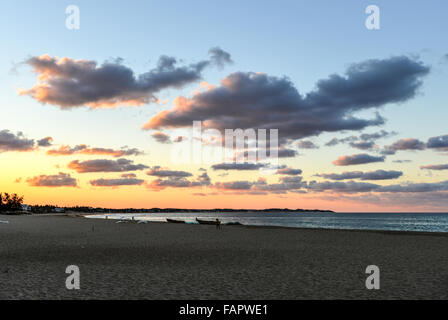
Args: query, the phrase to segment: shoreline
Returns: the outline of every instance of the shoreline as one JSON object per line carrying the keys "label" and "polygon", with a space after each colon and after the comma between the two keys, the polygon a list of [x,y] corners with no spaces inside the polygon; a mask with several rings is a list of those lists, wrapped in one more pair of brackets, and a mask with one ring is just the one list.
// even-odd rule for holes
{"label": "shoreline", "polygon": [[[428,236],[437,236],[448,237],[448,232],[413,231],[399,230],[390,230],[368,229],[355,229],[321,228],[312,228],[288,226],[279,226],[257,225],[247,225],[243,224],[239,225],[229,225],[221,224],[225,227],[232,227],[264,229],[272,229],[303,230],[330,231],[353,232],[364,232],[385,234],[394,235],[392,234],[405,235]],[[115,222],[121,219],[89,218],[87,216],[101,215],[103,213],[96,213],[92,214],[88,213],[70,212],[62,213],[28,214],[9,215],[0,213],[0,217],[20,216],[49,217],[58,217],[81,218],[109,221]],[[168,224],[168,222],[144,220],[146,224]],[[133,223],[138,224],[138,219],[134,220],[126,219],[126,223]],[[185,225],[200,225],[195,223],[185,223]]]}
{"label": "shoreline", "polygon": [[[391,234],[400,234],[425,235],[431,235],[444,236],[448,237],[448,232],[441,232],[419,231],[391,230],[367,229],[353,229],[321,228],[311,228],[288,226],[279,226],[257,225],[248,225],[243,224],[239,225],[230,225],[226,227],[239,227],[254,228],[277,229],[286,229],[309,230],[336,231],[359,232],[369,232]],[[121,219],[90,218],[85,217],[88,216],[97,215],[95,214],[82,214],[75,217],[83,217],[89,219],[106,220],[110,220],[112,221]],[[149,223],[159,223],[164,224],[168,222],[155,221],[143,220]],[[131,223],[136,223],[140,220],[136,219],[135,221],[131,220],[125,220]],[[191,225],[196,225],[195,223],[191,223]],[[70,214],[65,216],[71,216]],[[223,226],[227,226],[224,223]]]}

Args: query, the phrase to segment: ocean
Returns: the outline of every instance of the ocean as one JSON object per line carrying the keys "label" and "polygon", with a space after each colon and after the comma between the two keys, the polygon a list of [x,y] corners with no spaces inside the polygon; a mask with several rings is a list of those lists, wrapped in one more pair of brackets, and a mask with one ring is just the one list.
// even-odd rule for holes
{"label": "ocean", "polygon": [[214,212],[210,213],[126,213],[102,214],[88,215],[87,218],[105,218],[123,220],[131,219],[156,222],[166,222],[166,218],[183,220],[189,223],[196,223],[196,218],[207,220],[214,220],[219,217],[223,224],[230,222],[239,222],[244,225],[255,226],[274,226],[304,228],[313,228],[355,230],[379,230],[402,231],[444,232],[448,232],[448,213],[301,213],[279,212],[235,212],[227,213]]}

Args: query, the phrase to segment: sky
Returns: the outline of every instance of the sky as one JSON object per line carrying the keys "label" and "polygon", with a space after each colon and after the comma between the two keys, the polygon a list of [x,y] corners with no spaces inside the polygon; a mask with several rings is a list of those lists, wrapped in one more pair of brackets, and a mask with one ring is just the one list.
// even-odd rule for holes
{"label": "sky", "polygon": [[[27,204],[79,205],[119,208],[283,208],[328,209],[344,212],[446,211],[448,207],[448,143],[447,116],[448,44],[443,37],[448,24],[444,14],[448,8],[446,1],[417,2],[372,0],[324,1],[137,1],[18,1],[1,2],[0,93],[0,191],[23,195]],[[259,159],[254,162],[237,163],[230,157],[210,160],[207,155],[225,151],[222,139],[226,129],[278,129],[278,161]],[[379,29],[369,30],[365,25],[368,5],[376,5],[379,10]],[[66,22],[74,13],[65,11],[70,4],[79,8],[79,29],[68,28]],[[215,135],[192,136],[193,121],[201,121],[203,130],[214,130]],[[233,150],[234,154],[244,154],[244,150]]]}

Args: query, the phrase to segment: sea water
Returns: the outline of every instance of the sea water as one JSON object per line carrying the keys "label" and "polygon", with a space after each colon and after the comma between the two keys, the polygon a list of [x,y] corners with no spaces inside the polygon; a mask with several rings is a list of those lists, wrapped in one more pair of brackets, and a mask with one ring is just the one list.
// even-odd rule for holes
{"label": "sea water", "polygon": [[304,228],[341,229],[358,230],[379,230],[402,231],[443,232],[448,232],[448,213],[319,213],[321,212],[311,213],[271,212],[219,212],[201,213],[177,212],[175,213],[121,213],[89,215],[88,218],[103,218],[125,220],[131,219],[158,222],[166,222],[166,218],[183,220],[189,223],[196,223],[196,218],[207,220],[211,220],[220,219],[223,224],[230,222],[238,222],[244,225],[255,226],[274,226]]}

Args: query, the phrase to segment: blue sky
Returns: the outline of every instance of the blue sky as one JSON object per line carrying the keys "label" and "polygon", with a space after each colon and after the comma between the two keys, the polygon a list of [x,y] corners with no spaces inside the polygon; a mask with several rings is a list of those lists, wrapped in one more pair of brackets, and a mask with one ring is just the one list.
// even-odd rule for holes
{"label": "blue sky", "polygon": [[[400,54],[417,57],[432,68],[417,96],[401,105],[387,106],[378,109],[388,122],[379,129],[397,131],[399,135],[384,141],[391,143],[400,138],[418,138],[425,141],[429,138],[446,134],[448,59],[443,58],[448,52],[448,45],[443,36],[448,27],[448,21],[445,16],[448,9],[447,1],[413,2],[400,0],[390,1],[373,0],[321,1],[253,1],[75,1],[2,1],[0,25],[3,47],[0,53],[0,92],[3,111],[0,121],[0,130],[22,131],[32,137],[53,136],[57,144],[75,145],[81,143],[98,146],[117,147],[128,145],[153,153],[152,164],[166,157],[167,146],[154,144],[149,133],[141,130],[142,125],[163,109],[170,109],[174,98],[181,95],[189,97],[199,84],[193,83],[181,89],[169,89],[158,94],[161,100],[169,99],[167,106],[147,105],[142,107],[99,110],[79,108],[68,111],[16,94],[19,88],[31,88],[37,80],[30,67],[22,62],[30,57],[45,54],[76,59],[94,60],[99,63],[119,57],[137,74],[143,73],[154,67],[160,55],[170,55],[191,63],[207,58],[208,49],[217,45],[231,54],[234,63],[222,69],[213,68],[205,71],[202,78],[209,83],[217,85],[221,79],[236,71],[262,72],[273,76],[289,78],[302,95],[314,89],[317,81],[335,73],[342,74],[350,64],[371,59],[386,59]],[[284,160],[290,166],[312,167],[312,163],[320,163],[322,154],[333,159],[343,154],[356,153],[341,146],[328,150],[309,151],[317,158],[310,162],[304,158]],[[370,31],[365,28],[365,8],[373,3],[381,9],[381,30]],[[79,6],[81,17],[81,30],[68,30],[65,26],[65,7],[71,4]],[[446,156],[410,153],[408,157],[424,162],[432,161],[446,162]],[[326,133],[310,139],[321,146],[335,136],[346,136],[350,133]],[[414,178],[419,174],[417,169],[410,169]],[[331,170],[331,160],[328,165],[320,164],[327,170]],[[366,115],[374,114],[369,110]],[[376,131],[372,128],[365,131]]]}

